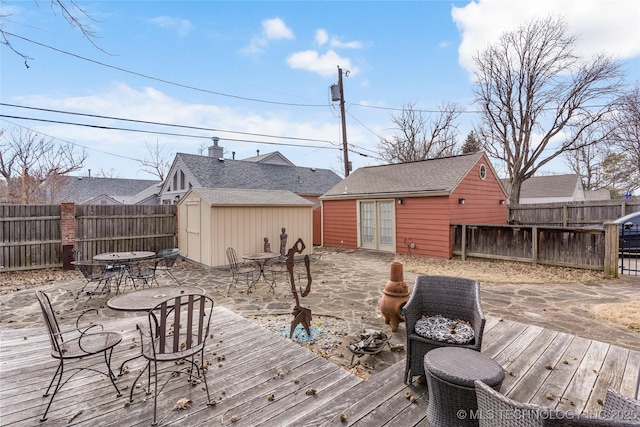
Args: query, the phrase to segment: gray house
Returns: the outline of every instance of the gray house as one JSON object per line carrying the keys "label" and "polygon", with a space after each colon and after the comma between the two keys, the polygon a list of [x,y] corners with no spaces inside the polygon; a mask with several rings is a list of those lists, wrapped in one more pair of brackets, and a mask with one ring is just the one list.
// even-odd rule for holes
{"label": "gray house", "polygon": [[73,202],[77,204],[94,205],[118,205],[122,204],[141,205],[158,205],[158,196],[162,182],[154,180],[124,179],[116,178],[66,176],[63,181],[56,185],[55,194],[51,194],[48,198],[62,202]]}
{"label": "gray house", "polygon": [[223,148],[217,145],[216,140],[214,145],[209,148],[209,155],[205,156],[182,153],[177,153],[175,158],[160,191],[160,204],[172,204],[178,202],[192,188],[244,189],[267,190],[284,190],[289,191],[312,202],[315,206],[319,206],[318,197],[342,180],[335,172],[328,169],[296,166],[280,153],[275,152],[240,160],[223,158]]}

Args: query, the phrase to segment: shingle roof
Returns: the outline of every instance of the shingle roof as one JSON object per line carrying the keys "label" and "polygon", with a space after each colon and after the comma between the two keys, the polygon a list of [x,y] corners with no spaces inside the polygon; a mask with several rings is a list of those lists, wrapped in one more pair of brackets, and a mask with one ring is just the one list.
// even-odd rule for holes
{"label": "shingle roof", "polygon": [[68,184],[57,196],[61,201],[70,202],[74,202],[79,204],[101,195],[107,195],[116,200],[122,202],[122,198],[127,200],[131,197],[156,185],[155,191],[159,192],[161,181],[95,177],[82,177],[68,176]]}
{"label": "shingle roof", "polygon": [[[522,183],[520,197],[520,199],[542,197],[572,197],[580,180],[579,174],[566,174],[564,175],[559,175],[537,176],[529,178]],[[503,184],[510,192],[510,186],[507,180],[503,180]]]}
{"label": "shingle roof", "polygon": [[313,203],[289,191],[277,190],[232,189],[224,188],[193,188],[191,191],[199,195],[205,201],[212,205],[221,206],[221,205],[230,206],[249,205],[254,206],[259,205],[272,206],[276,205],[281,206],[313,206]]}
{"label": "shingle roof", "polygon": [[194,176],[199,187],[222,188],[238,188],[272,190],[288,190],[297,194],[312,195],[320,195],[339,182],[341,178],[331,170],[304,167],[267,164],[248,161],[226,159],[222,161],[211,157],[180,153],[176,154]]}
{"label": "shingle roof", "polygon": [[406,163],[374,166],[359,168],[338,184],[325,193],[321,198],[336,198],[362,195],[387,194],[425,194],[429,193],[438,194],[449,194],[484,155],[480,152],[464,155]]}

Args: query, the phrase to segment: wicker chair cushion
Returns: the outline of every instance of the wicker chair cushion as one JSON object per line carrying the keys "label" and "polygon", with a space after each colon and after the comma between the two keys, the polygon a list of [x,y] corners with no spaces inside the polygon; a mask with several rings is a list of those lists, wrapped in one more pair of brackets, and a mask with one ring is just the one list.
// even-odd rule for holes
{"label": "wicker chair cushion", "polygon": [[469,323],[458,319],[454,320],[441,316],[436,316],[428,317],[424,316],[416,322],[414,329],[416,334],[424,338],[440,342],[462,345],[472,343],[475,337],[474,331]]}

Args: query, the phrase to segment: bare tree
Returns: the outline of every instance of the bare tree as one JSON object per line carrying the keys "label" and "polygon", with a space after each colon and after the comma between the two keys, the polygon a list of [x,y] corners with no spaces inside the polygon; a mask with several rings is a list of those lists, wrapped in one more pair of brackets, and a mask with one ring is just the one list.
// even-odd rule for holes
{"label": "bare tree", "polygon": [[148,156],[143,160],[139,162],[141,166],[141,171],[148,173],[157,177],[162,181],[165,179],[171,165],[173,159],[169,157],[169,152],[165,150],[165,147],[160,147],[157,140],[155,146],[146,143],[147,152]]}
{"label": "bare tree", "polygon": [[414,108],[415,104],[410,103],[403,107],[402,113],[397,116],[393,115],[392,120],[397,127],[396,133],[390,138],[381,138],[378,147],[381,152],[382,159],[390,163],[401,163],[449,156],[457,153],[456,141],[458,132],[455,121],[460,114],[461,109],[457,104],[451,103],[444,104],[438,113],[432,113],[426,116],[423,112]]}
{"label": "bare tree", "polygon": [[[94,45],[98,49],[104,52],[95,42],[96,34],[87,24],[83,22],[84,18],[94,20],[78,3],[76,0],[50,0],[50,6],[53,12],[58,11],[71,27],[77,28],[86,39]],[[9,34],[0,26],[0,34],[1,38],[0,43],[8,46],[11,50],[24,59],[25,65],[28,69],[28,60],[33,59],[21,52],[15,49],[7,37]],[[9,16],[1,13],[0,17],[3,18]],[[35,1],[36,5],[39,2]]]}
{"label": "bare tree", "polygon": [[584,142],[603,139],[600,134],[602,127],[598,126],[599,127],[590,129],[583,133],[580,138],[586,140],[581,142],[575,150],[566,151],[563,155],[565,162],[571,170],[580,176],[585,190],[596,190],[604,187],[602,164],[607,155],[606,149],[599,144],[588,144]]}
{"label": "bare tree", "polygon": [[611,123],[612,135],[612,140],[615,146],[619,148],[621,154],[628,158],[630,165],[635,172],[630,178],[627,190],[633,191],[640,188],[640,86],[636,85],[634,89],[623,95],[615,104],[616,111],[613,115],[613,119]]}
{"label": "bare tree", "polygon": [[47,202],[55,197],[53,193],[58,190],[63,183],[63,176],[82,168],[87,156],[85,151],[76,152],[73,144],[55,145],[52,139],[47,139],[32,131],[16,127],[8,136],[4,131],[0,133],[0,174],[4,179],[8,189],[10,202],[26,204]]}
{"label": "bare tree", "polygon": [[[619,65],[609,57],[599,55],[583,61],[574,54],[576,37],[569,35],[565,22],[559,18],[548,17],[544,19],[535,19],[511,32],[504,33],[497,42],[474,57],[476,66],[474,91],[481,110],[480,139],[484,141],[484,148],[489,155],[504,162],[510,181],[510,202],[515,205],[519,202],[521,183],[531,177],[542,167],[565,152],[601,142],[601,140],[588,140],[582,137],[584,133],[597,124],[611,111],[611,102],[619,93],[623,76]],[[601,139],[606,139],[609,135],[603,134]]]}

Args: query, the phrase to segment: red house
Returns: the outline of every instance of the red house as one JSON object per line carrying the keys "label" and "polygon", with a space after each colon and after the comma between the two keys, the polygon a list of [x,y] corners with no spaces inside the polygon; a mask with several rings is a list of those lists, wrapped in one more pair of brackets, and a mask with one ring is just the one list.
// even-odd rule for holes
{"label": "red house", "polygon": [[370,249],[402,254],[410,251],[412,255],[428,258],[450,259],[452,245],[450,224],[505,224],[507,220],[506,193],[486,154],[478,153],[406,163],[364,167],[357,170],[320,197],[322,204],[322,244],[327,247],[351,249]]}

